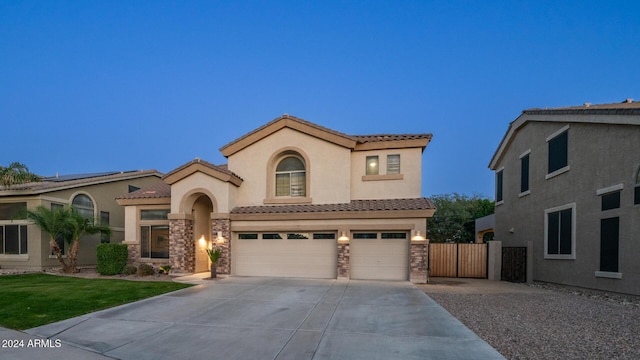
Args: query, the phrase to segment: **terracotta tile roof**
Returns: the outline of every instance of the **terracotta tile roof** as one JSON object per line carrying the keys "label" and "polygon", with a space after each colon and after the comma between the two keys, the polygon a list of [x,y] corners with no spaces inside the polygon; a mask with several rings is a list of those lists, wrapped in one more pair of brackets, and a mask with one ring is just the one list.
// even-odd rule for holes
{"label": "terracotta tile roof", "polygon": [[34,182],[22,184],[16,184],[8,188],[0,186],[0,194],[3,192],[27,191],[40,193],[62,189],[79,187],[91,184],[104,183],[132,178],[136,178],[153,175],[160,177],[163,174],[155,170],[140,170],[136,171],[128,171],[86,174],[67,175],[63,176],[43,178],[41,182]]}
{"label": "terracotta tile roof", "polygon": [[240,180],[244,180],[240,176],[229,170],[227,164],[219,165],[215,165],[199,158],[195,158],[194,160],[190,161],[175,169],[166,174],[163,178],[166,178],[173,174],[178,172],[194,164],[200,164],[206,167],[208,167],[237,178]]}
{"label": "terracotta tile roof", "polygon": [[435,205],[427,198],[416,198],[412,199],[393,199],[371,200],[353,200],[349,203],[327,204],[284,205],[252,206],[237,207],[232,210],[230,214],[275,214],[298,213],[316,213],[339,212],[381,211],[423,210],[435,209]]}
{"label": "terracotta tile roof", "polygon": [[117,199],[140,199],[163,198],[167,198],[171,196],[171,187],[167,184],[163,182],[160,182],[140,189],[130,193],[119,196]]}
{"label": "terracotta tile roof", "polygon": [[402,141],[406,140],[427,139],[431,139],[433,134],[422,133],[424,134],[386,134],[364,135],[351,135],[360,143],[382,142],[389,141]]}

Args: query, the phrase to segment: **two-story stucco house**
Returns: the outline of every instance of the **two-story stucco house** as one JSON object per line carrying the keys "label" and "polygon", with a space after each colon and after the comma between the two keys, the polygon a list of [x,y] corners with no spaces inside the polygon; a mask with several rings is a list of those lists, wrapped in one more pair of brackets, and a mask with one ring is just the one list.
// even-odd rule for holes
{"label": "two-story stucco house", "polygon": [[510,126],[491,160],[489,167],[496,172],[495,238],[502,241],[504,246],[524,246],[528,243],[533,244],[533,280],[640,295],[640,183],[640,103],[627,100],[622,103],[578,106],[562,108],[525,110]]}
{"label": "two-story stucco house", "polygon": [[[124,209],[116,203],[115,198],[125,193],[161,182],[162,174],[154,170],[138,171],[114,172],[59,176],[45,178],[41,181],[4,187],[0,186],[0,266],[9,269],[39,270],[60,266],[57,260],[51,252],[48,235],[30,221],[19,218],[23,209],[34,209],[39,206],[54,208],[64,206],[73,206],[83,215],[112,227],[112,235],[108,238],[102,238],[98,235],[82,237],[78,255],[78,266],[96,265],[96,247],[101,241],[121,242],[124,238]],[[67,245],[61,239],[59,243],[64,255],[67,250]]]}
{"label": "two-story stucco house", "polygon": [[420,281],[426,280],[426,219],[436,211],[430,200],[421,196],[422,156],[432,134],[354,136],[341,133],[289,115],[284,115],[219,148],[229,163],[219,167],[198,158],[166,174],[162,185],[143,189],[120,197],[117,201],[125,207],[126,221],[125,239],[132,261],[170,264],[173,271],[190,273],[208,271],[210,265],[205,250],[214,245],[224,249],[217,267],[218,273],[239,276],[263,276],[325,278],[390,279]]}

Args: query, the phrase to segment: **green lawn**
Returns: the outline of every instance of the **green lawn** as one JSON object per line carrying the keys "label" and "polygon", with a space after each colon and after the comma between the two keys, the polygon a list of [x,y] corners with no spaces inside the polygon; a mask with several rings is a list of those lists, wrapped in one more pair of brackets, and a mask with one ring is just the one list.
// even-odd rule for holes
{"label": "green lawn", "polygon": [[187,284],[159,281],[134,281],[111,279],[88,279],[42,274],[17,275],[0,276],[0,326],[13,329],[20,330],[31,328],[131,302],[192,286]]}

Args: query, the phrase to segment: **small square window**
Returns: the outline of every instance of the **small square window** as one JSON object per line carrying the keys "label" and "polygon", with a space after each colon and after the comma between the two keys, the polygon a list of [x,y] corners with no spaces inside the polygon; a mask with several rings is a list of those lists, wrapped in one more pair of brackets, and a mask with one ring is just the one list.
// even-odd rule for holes
{"label": "small square window", "polygon": [[602,195],[601,198],[601,209],[602,211],[620,208],[620,191],[616,191],[611,193]]}
{"label": "small square window", "polygon": [[367,156],[366,159],[366,175],[378,175],[379,173],[379,161],[378,156]]}

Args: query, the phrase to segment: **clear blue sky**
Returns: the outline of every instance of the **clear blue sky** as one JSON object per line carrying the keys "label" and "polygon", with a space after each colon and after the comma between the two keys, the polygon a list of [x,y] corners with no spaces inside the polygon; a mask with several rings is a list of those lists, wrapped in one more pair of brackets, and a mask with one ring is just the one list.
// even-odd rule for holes
{"label": "clear blue sky", "polygon": [[423,156],[423,196],[456,192],[494,197],[494,176],[486,166],[510,122],[526,108],[617,102],[627,98],[640,99],[640,1],[166,1],[0,1],[0,166],[18,160],[40,175],[68,174],[117,170],[156,169],[165,173],[197,157],[219,164],[227,162],[217,148],[286,112],[347,134],[402,133],[434,133],[434,137]]}

